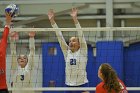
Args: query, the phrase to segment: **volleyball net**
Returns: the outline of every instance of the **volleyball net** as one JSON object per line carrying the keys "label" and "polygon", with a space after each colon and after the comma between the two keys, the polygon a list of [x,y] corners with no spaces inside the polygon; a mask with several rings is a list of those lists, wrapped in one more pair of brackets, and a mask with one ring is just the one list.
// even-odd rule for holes
{"label": "volleyball net", "polygon": [[[11,28],[11,31],[15,31],[19,33],[19,40],[16,41],[16,50],[18,55],[23,54],[29,55],[29,38],[28,34],[31,30],[36,32],[35,39],[35,48],[34,65],[32,74],[30,80],[30,84],[33,86],[31,87],[16,88],[10,86],[13,81],[14,74],[11,73],[12,68],[11,67],[11,62],[12,58],[10,46],[10,40],[8,41],[7,56],[7,80],[8,86],[10,91],[15,90],[35,91],[38,93],[38,92],[49,91],[49,93],[53,91],[58,92],[56,91],[62,92],[70,90],[75,91],[85,90],[94,91],[96,86],[100,81],[97,74],[99,65],[99,64],[109,62],[107,63],[111,64],[116,71],[119,77],[126,85],[128,90],[133,93],[140,91],[140,80],[138,79],[140,75],[139,70],[140,63],[138,62],[140,59],[140,27],[103,27],[99,28]],[[65,64],[63,54],[57,38],[55,32],[55,31],[59,31],[58,30],[62,31],[65,40],[68,45],[69,39],[69,38],[73,36],[77,36],[77,31],[83,31],[84,36],[87,43],[88,49],[88,59],[86,71],[87,71],[87,75],[89,83],[88,87],[76,88],[78,87],[69,88],[65,86]],[[17,82],[21,84],[21,87],[23,82]],[[3,28],[1,28],[0,31],[3,31]],[[79,69],[81,68],[76,68]]]}

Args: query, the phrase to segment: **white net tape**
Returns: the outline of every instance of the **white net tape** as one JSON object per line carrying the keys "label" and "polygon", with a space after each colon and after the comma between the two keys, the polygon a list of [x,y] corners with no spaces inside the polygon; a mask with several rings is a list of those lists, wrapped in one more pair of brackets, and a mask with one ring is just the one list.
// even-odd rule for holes
{"label": "white net tape", "polygon": [[[19,90],[32,91],[80,91],[85,90],[90,91],[94,91],[97,89],[94,87],[79,87],[81,88],[74,87],[70,88],[64,87],[49,87],[47,88],[9,88],[9,91],[15,90]],[[127,87],[127,90],[130,91],[140,91],[140,87]]]}
{"label": "white net tape", "polygon": [[[140,30],[140,27],[102,27],[98,28],[11,28],[11,31],[15,31],[20,32],[25,31],[23,32],[37,31],[46,31],[44,32],[49,31],[55,31],[59,30],[64,31],[76,31],[80,30],[85,31],[136,31]],[[3,28],[0,28],[0,31],[3,31]]]}

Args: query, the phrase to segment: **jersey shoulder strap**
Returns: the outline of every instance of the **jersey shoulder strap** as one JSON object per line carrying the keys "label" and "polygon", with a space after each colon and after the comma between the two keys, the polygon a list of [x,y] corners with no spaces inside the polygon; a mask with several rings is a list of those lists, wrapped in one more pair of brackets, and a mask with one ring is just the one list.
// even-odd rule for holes
{"label": "jersey shoulder strap", "polygon": [[125,89],[122,89],[120,93],[127,93],[129,92]]}

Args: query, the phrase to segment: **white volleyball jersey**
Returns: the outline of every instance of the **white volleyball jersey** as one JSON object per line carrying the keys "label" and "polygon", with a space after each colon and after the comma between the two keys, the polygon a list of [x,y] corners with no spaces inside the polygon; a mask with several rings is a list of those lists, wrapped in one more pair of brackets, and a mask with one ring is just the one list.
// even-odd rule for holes
{"label": "white volleyball jersey", "polygon": [[66,81],[65,81],[67,85],[74,86],[76,86],[84,84],[88,82],[87,77],[86,67],[87,63],[87,57],[86,53],[85,55],[82,53],[80,52],[83,51],[79,49],[79,50],[73,53],[72,54],[71,50],[68,50],[67,53],[65,60],[66,65],[65,70],[66,77]]}
{"label": "white volleyball jersey", "polygon": [[27,88],[31,87],[31,82],[32,84],[31,77],[31,72],[32,72],[30,68],[29,66],[28,68],[28,63],[25,68],[18,67],[18,68],[15,73],[13,79],[13,86],[14,88],[18,88],[27,87]]}
{"label": "white volleyball jersey", "polygon": [[[19,67],[13,78],[13,87],[16,88],[31,88],[32,86],[32,82],[31,75],[32,77],[31,73],[32,74],[31,72],[33,71],[29,71],[32,69],[29,69],[28,64],[25,68],[21,68]],[[32,91],[25,91],[17,90],[13,90],[12,93],[35,93]]]}
{"label": "white volleyball jersey", "polygon": [[[86,69],[87,61],[87,44],[83,34],[83,31],[77,31],[80,44],[80,49],[77,51],[73,53],[72,54],[71,50],[69,50],[69,46],[66,43],[63,36],[61,31],[59,30],[57,31],[55,31],[60,45],[63,53],[64,55],[66,65],[65,70],[66,77],[65,84],[71,86],[78,86],[84,84],[88,82]],[[51,26],[54,28],[58,28],[57,24],[56,23]],[[81,28],[81,27],[79,23],[75,24],[76,26],[76,28]]]}

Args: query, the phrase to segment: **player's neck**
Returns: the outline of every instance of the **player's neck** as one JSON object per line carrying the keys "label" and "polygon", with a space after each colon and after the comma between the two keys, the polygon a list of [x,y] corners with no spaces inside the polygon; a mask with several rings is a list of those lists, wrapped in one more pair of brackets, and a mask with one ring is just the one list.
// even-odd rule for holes
{"label": "player's neck", "polygon": [[71,52],[74,53],[78,51],[80,49],[71,49]]}
{"label": "player's neck", "polygon": [[21,65],[21,66],[19,67],[24,68],[26,67]]}

